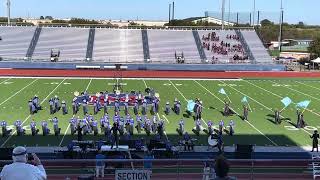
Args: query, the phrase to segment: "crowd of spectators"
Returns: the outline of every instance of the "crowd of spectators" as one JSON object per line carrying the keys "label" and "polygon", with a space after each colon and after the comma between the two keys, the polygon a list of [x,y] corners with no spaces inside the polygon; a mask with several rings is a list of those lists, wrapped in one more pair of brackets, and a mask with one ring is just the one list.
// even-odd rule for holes
{"label": "crowd of spectators", "polygon": [[212,32],[202,36],[202,45],[204,49],[212,53],[212,57],[211,61],[213,64],[219,62],[219,58],[217,58],[221,55],[226,56],[230,63],[231,62],[236,63],[239,61],[247,60],[248,58],[238,36],[229,34],[226,37],[226,41],[222,40],[219,39],[221,39],[217,34],[216,32]]}

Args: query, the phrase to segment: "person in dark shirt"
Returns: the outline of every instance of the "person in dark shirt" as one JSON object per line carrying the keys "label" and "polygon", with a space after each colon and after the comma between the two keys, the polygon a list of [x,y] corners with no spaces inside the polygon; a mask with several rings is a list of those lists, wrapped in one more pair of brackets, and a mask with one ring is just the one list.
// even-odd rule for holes
{"label": "person in dark shirt", "polygon": [[316,147],[318,153],[318,143],[319,135],[317,130],[315,130],[313,135],[309,137],[313,139],[313,144],[312,142],[313,145],[311,153],[312,152],[313,152]]}
{"label": "person in dark shirt", "polygon": [[113,141],[111,146],[111,150],[113,147],[115,143],[116,145],[116,147],[118,150],[119,140],[118,130],[119,131],[118,123],[115,122],[113,125],[113,127],[111,129],[113,136]]}

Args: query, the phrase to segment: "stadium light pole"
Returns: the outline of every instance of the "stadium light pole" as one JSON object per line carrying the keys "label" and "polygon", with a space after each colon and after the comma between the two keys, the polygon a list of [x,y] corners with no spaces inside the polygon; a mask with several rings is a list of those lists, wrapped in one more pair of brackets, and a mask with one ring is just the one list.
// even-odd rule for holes
{"label": "stadium light pole", "polygon": [[253,17],[252,15],[253,22],[252,20],[253,24],[252,22],[253,28],[255,25],[255,20],[256,6],[256,0],[253,0]]}
{"label": "stadium light pole", "polygon": [[283,26],[282,28],[283,22],[283,0],[281,0],[280,11],[280,16],[279,31],[279,49],[280,53],[282,49],[282,30]]}
{"label": "stadium light pole", "polygon": [[11,4],[10,0],[7,0],[7,4],[6,2],[7,7],[7,11],[8,25],[12,24],[11,23],[10,16],[10,8]]}
{"label": "stadium light pole", "polygon": [[222,14],[221,18],[222,22],[222,30],[224,30],[225,23],[224,19],[225,9],[225,0],[222,0]]}

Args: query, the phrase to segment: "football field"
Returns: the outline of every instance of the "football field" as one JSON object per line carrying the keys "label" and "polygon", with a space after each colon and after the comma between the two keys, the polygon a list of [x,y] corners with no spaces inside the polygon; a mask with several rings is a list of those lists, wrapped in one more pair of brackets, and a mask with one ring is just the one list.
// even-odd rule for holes
{"label": "football field", "polygon": [[[219,121],[224,120],[226,126],[232,119],[235,123],[235,135],[231,137],[225,134],[223,139],[226,145],[239,144],[253,144],[261,146],[310,146],[311,140],[309,136],[315,130],[320,129],[320,84],[318,79],[219,79],[205,80],[197,79],[193,80],[187,79],[133,79],[122,79],[124,92],[137,91],[143,91],[148,87],[154,88],[160,95],[161,104],[158,116],[165,121],[165,129],[167,137],[175,145],[180,138],[177,134],[176,129],[181,118],[185,119],[185,129],[197,139],[196,144],[207,145],[207,136],[204,132],[198,137],[191,131],[194,126],[193,116],[189,117],[185,112],[188,100],[199,98],[203,101],[204,110],[202,124],[205,129],[209,120],[213,121],[216,128]],[[0,120],[6,120],[11,129],[16,120],[20,119],[27,130],[27,135],[19,137],[12,133],[9,137],[0,137],[0,147],[10,147],[16,145],[39,146],[57,146],[66,145],[73,139],[78,137],[70,135],[69,120],[72,116],[71,102],[75,91],[82,92],[86,90],[93,95],[102,91],[112,91],[114,79],[76,78],[17,78],[1,77],[0,82]],[[53,135],[45,136],[39,135],[32,137],[29,126],[32,119],[36,120],[39,130],[41,121],[51,119],[58,116],[61,133],[58,137]],[[239,116],[235,115],[228,117],[224,117],[221,112],[224,107],[223,100],[230,98],[231,106],[239,115],[243,114],[241,99],[246,96],[250,106],[249,121],[243,121]],[[297,120],[295,103],[310,99],[310,105],[304,112],[305,119],[307,126],[303,129],[294,128]],[[57,95],[61,101],[65,100],[69,109],[69,114],[63,116],[61,110],[53,116],[49,114],[49,99]],[[167,100],[172,105],[175,98],[181,101],[183,112],[179,116],[174,114],[165,115],[163,111]],[[290,97],[293,103],[282,112],[282,124],[278,125],[273,122],[273,109],[281,109],[285,106],[280,101],[285,97]],[[33,115],[29,115],[28,100],[37,94],[44,109]],[[97,139],[104,138],[102,134],[97,137],[90,135],[83,137],[87,139]],[[103,115],[102,111],[94,117],[98,122]],[[222,88],[226,91],[227,96],[218,92]],[[82,107],[77,116],[83,118]],[[52,133],[53,124],[48,123]],[[113,117],[113,110],[109,110],[109,114]],[[89,107],[91,113],[93,114],[93,107]]]}

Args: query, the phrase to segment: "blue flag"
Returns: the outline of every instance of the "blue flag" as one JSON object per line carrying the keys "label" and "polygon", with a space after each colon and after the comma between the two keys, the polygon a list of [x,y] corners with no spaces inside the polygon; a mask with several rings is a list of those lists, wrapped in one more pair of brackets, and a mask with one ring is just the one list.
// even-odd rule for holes
{"label": "blue flag", "polygon": [[285,98],[280,101],[284,104],[285,107],[288,107],[292,102],[292,101],[289,97],[285,97]]}
{"label": "blue flag", "polygon": [[241,100],[242,103],[248,103],[247,97],[246,96],[242,98],[244,99]]}
{"label": "blue flag", "polygon": [[224,89],[222,87],[219,91],[219,93],[224,94],[222,95],[227,95]]}
{"label": "blue flag", "polygon": [[302,108],[306,109],[309,105],[311,101],[307,100],[305,101],[304,101],[297,103],[296,107],[298,108]]}
{"label": "blue flag", "polygon": [[189,100],[187,105],[187,109],[189,112],[193,112],[194,110],[195,102],[191,100]]}

